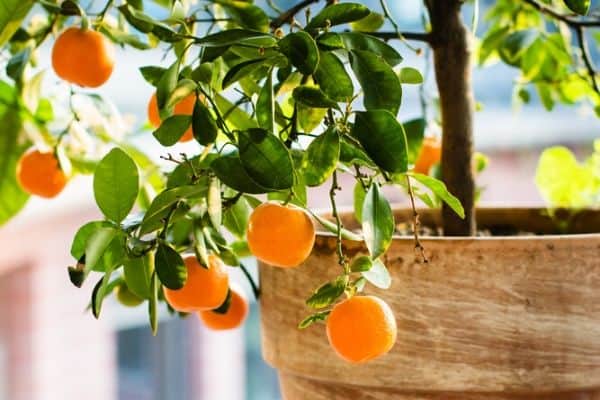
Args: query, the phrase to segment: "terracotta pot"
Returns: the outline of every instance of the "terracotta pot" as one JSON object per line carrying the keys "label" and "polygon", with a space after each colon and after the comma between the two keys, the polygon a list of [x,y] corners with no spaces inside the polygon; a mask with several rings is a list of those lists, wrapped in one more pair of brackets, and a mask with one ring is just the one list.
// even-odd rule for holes
{"label": "terracotta pot", "polygon": [[[391,306],[397,318],[398,336],[396,345],[388,355],[362,365],[352,365],[339,359],[328,345],[324,324],[316,324],[301,332],[296,326],[310,311],[303,302],[312,290],[338,274],[334,236],[319,234],[312,254],[301,267],[289,270],[260,265],[262,295],[261,302],[263,353],[265,360],[278,369],[284,400],[332,400],[395,399],[426,400],[536,399],[553,400],[600,399],[600,235],[587,232],[600,232],[600,212],[586,211],[563,223],[574,235],[556,235],[556,221],[549,218],[540,209],[482,209],[477,212],[480,226],[498,229],[518,229],[544,234],[544,236],[503,236],[468,238],[426,238],[422,240],[430,260],[429,264],[418,263],[412,238],[400,237],[395,239],[385,257],[385,262],[394,278],[390,290],[378,290],[367,284],[366,292],[380,296]],[[344,246],[348,256],[367,252],[362,243],[346,241]],[[423,211],[420,218],[425,225],[435,223],[440,217],[435,211]],[[396,221],[409,220],[408,211],[402,209],[396,213]],[[353,224],[346,215],[346,224]]]}

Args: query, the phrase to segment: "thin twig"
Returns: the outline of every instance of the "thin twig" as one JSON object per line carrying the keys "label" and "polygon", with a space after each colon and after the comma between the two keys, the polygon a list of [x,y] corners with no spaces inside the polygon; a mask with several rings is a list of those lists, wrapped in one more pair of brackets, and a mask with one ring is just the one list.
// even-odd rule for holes
{"label": "thin twig", "polygon": [[419,215],[416,209],[414,195],[409,175],[406,175],[407,189],[410,199],[413,216],[413,230],[415,246],[415,250],[419,252],[422,258],[424,263],[428,263],[429,261],[425,253],[425,249],[420,240],[418,231],[420,227]]}
{"label": "thin twig", "polygon": [[251,286],[254,295],[256,300],[258,300],[260,296],[260,289],[256,283],[243,263],[240,262],[240,268],[244,274],[248,281]]}
{"label": "thin twig", "polygon": [[431,39],[431,35],[429,33],[421,32],[405,32],[383,31],[378,32],[363,32],[366,34],[379,38],[383,40],[400,40],[407,41],[405,40],[419,41],[423,42],[430,43]]}
{"label": "thin twig", "polygon": [[583,27],[590,26],[600,26],[600,19],[579,19],[570,15],[563,14],[551,7],[545,4],[541,3],[536,0],[521,0],[534,8],[538,11],[560,21],[564,22],[573,27],[579,26]]}
{"label": "thin twig", "polygon": [[[391,23],[394,29],[394,36],[389,39],[398,39],[404,42],[409,49],[418,53],[420,52],[420,49],[415,48],[411,46],[411,45],[407,43],[408,35],[413,35],[406,32],[406,35],[401,32],[398,24],[393,17],[390,11],[386,0],[379,0],[382,9],[384,13],[385,18]],[[417,35],[418,38],[421,35]]]}
{"label": "thin twig", "polygon": [[581,55],[588,72],[590,78],[594,89],[596,93],[600,95],[600,90],[596,78],[596,70],[591,60],[589,53],[589,51],[585,37],[583,27],[577,26],[575,29],[577,36],[579,46],[581,50]]}
{"label": "thin twig", "polygon": [[270,25],[273,30],[275,30],[279,28],[286,23],[291,23],[294,19],[295,15],[305,8],[314,3],[316,3],[320,0],[304,0],[299,3],[293,6],[279,15],[278,17],[272,20]]}
{"label": "thin twig", "polygon": [[337,190],[340,190],[337,179],[337,171],[333,171],[331,187],[329,193],[330,200],[332,209],[332,215],[335,219],[337,228],[336,236],[338,263],[343,267],[345,272],[347,272],[347,264],[345,256],[343,252],[342,241],[342,227],[341,218],[338,212],[335,198]]}

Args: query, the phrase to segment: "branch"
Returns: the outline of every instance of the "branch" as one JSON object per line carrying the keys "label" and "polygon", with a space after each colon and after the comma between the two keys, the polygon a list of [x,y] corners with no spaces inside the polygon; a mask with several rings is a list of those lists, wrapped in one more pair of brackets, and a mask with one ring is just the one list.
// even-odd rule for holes
{"label": "branch", "polygon": [[317,2],[320,0],[303,0],[303,1],[293,6],[279,15],[278,17],[273,20],[270,25],[273,30],[275,30],[279,28],[286,23],[290,23],[298,12],[312,4]]}
{"label": "branch", "polygon": [[577,36],[578,42],[581,52],[582,58],[586,67],[594,89],[596,93],[600,95],[600,89],[597,82],[596,77],[596,71],[589,54],[589,50],[585,39],[583,27],[579,26],[575,29]]}
{"label": "branch", "polygon": [[600,26],[600,19],[581,19],[575,18],[569,15],[563,14],[551,7],[544,4],[540,3],[536,0],[521,0],[531,6],[541,13],[545,14],[553,18],[561,21],[575,28],[577,27],[594,26]]}
{"label": "branch", "polygon": [[403,32],[383,31],[381,32],[362,32],[364,33],[385,40],[403,40],[403,39],[416,41],[420,41],[428,43],[432,42],[430,33],[412,32]]}

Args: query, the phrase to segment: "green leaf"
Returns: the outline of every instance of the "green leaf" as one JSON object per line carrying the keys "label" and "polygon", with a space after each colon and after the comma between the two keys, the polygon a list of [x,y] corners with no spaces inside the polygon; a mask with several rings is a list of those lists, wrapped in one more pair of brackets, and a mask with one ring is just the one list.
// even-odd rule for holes
{"label": "green leaf", "polygon": [[323,92],[331,99],[337,101],[349,101],[352,97],[354,93],[354,89],[352,81],[341,60],[332,52],[320,51],[320,59],[318,67],[314,75],[315,80]]}
{"label": "green leaf", "polygon": [[197,142],[205,146],[215,141],[218,135],[218,127],[214,119],[209,110],[199,98],[197,98],[194,106],[191,123],[194,136]]}
{"label": "green leaf", "polygon": [[[318,215],[319,214],[311,213],[312,216],[326,229],[333,234],[337,234],[337,224]],[[341,231],[341,235],[342,239],[356,241],[363,241],[363,237],[357,234],[346,229],[342,228]]]}
{"label": "green leaf", "polygon": [[395,116],[399,109],[402,97],[402,90],[400,82],[393,70],[382,58],[369,51],[357,50],[350,51],[351,66],[357,77],[363,89],[364,95],[364,105],[367,110],[384,109],[389,111]]}
{"label": "green leaf", "polygon": [[129,290],[142,299],[147,299],[151,298],[151,281],[154,269],[151,256],[143,256],[141,257],[127,259],[123,264],[123,276]]}
{"label": "green leaf", "polygon": [[179,253],[169,246],[161,243],[157,249],[155,257],[155,268],[158,278],[164,287],[174,290],[182,289],[188,277],[186,265]]}
{"label": "green leaf", "polygon": [[239,153],[241,162],[248,175],[261,186],[273,190],[279,190],[288,189],[293,186],[293,166],[291,157],[288,150],[280,139],[264,130],[259,128],[239,132]]}
{"label": "green leaf", "polygon": [[388,172],[405,172],[408,167],[408,153],[406,145],[407,141],[402,126],[391,113],[385,110],[373,110],[369,111],[356,113],[355,122],[352,128],[352,135],[358,139],[369,156],[379,167]]}
{"label": "green leaf", "polygon": [[163,110],[166,106],[171,94],[177,86],[179,69],[180,65],[178,59],[165,71],[159,80],[157,84],[157,90],[156,94],[157,98],[157,104],[162,117]]}
{"label": "green leaf", "polygon": [[407,121],[402,124],[407,138],[408,162],[414,164],[419,154],[424,137],[426,122],[423,118],[420,118]]}
{"label": "green leaf", "polygon": [[[383,58],[387,64],[393,67],[400,63],[402,59],[401,55],[391,46],[379,39],[362,33],[354,32],[344,32],[339,34],[340,39],[346,49],[350,51],[362,50],[371,52]],[[332,42],[332,38],[328,41]]]}
{"label": "green leaf", "polygon": [[247,40],[256,38],[271,39],[274,45],[276,41],[274,37],[267,33],[260,31],[244,29],[228,29],[217,33],[205,36],[195,40],[195,43],[208,47],[216,47],[229,46],[234,44],[238,44]]}
{"label": "green leaf", "polygon": [[383,25],[385,21],[385,17],[381,14],[375,12],[371,12],[367,16],[355,22],[351,23],[352,31],[369,32],[373,32],[379,30]]}
{"label": "green leaf", "polygon": [[294,100],[309,107],[318,108],[334,108],[339,109],[337,102],[331,99],[324,93],[318,88],[309,86],[297,86],[293,91],[293,96]]}
{"label": "green leaf", "polygon": [[391,285],[391,278],[388,270],[385,266],[381,260],[377,259],[373,261],[372,267],[369,270],[362,273],[362,276],[375,286],[382,289],[388,289]]}
{"label": "green leaf", "polygon": [[298,122],[301,128],[306,133],[310,133],[320,126],[324,118],[327,114],[328,109],[324,108],[318,108],[310,107],[301,103],[296,103],[297,108],[297,112]]}
{"label": "green leaf", "polygon": [[146,50],[151,48],[151,46],[140,38],[138,35],[128,33],[122,30],[115,28],[110,25],[106,23],[99,24],[98,30],[107,36],[112,41],[124,45],[128,45],[134,48],[141,50]]}
{"label": "green leaf", "polygon": [[[0,104],[0,122],[3,128],[4,133],[0,135],[0,170],[0,226],[6,222],[19,212],[24,206],[29,198],[28,194],[22,190],[16,179],[16,172],[18,160],[25,151],[29,143],[20,141],[19,136],[22,122],[16,109],[7,107]],[[0,101],[7,102],[15,101],[14,92],[6,83],[0,81]]]}
{"label": "green leaf", "polygon": [[326,132],[314,139],[307,148],[302,165],[302,171],[305,181],[308,186],[318,186],[325,182],[332,174],[335,170],[339,159],[340,145],[339,133],[334,128],[329,128]]}
{"label": "green leaf", "polygon": [[194,80],[188,79],[183,79],[178,82],[176,86],[173,90],[169,95],[166,103],[164,108],[171,109],[177,105],[181,101],[189,96],[195,92],[198,86]]}
{"label": "green leaf", "polygon": [[223,224],[227,230],[239,239],[243,239],[246,234],[246,230],[250,214],[252,210],[245,198],[242,197],[235,202],[232,206],[225,210],[223,214]]}
{"label": "green leaf", "polygon": [[362,215],[362,228],[366,245],[373,259],[377,258],[385,252],[391,243],[392,238],[395,228],[394,217],[389,203],[380,191],[378,183],[373,183],[366,195],[363,206]]}
{"label": "green leaf", "polygon": [[591,1],[592,0],[564,0],[564,2],[569,9],[574,12],[580,15],[587,15],[588,12],[590,7]]}
{"label": "green leaf", "polygon": [[324,28],[328,26],[333,26],[361,20],[370,14],[369,9],[364,5],[357,3],[339,3],[325,7],[322,11],[309,21],[305,28],[307,30],[313,30],[319,28]]}
{"label": "green leaf", "polygon": [[8,41],[21,25],[22,20],[26,17],[34,2],[33,0],[3,0],[0,4],[0,46],[2,46]]}
{"label": "green leaf", "polygon": [[264,32],[268,31],[269,25],[269,18],[261,8],[249,2],[244,1],[222,0],[215,0],[214,3],[221,5],[232,19],[241,26],[245,28]]}
{"label": "green leaf", "polygon": [[87,241],[85,251],[85,261],[84,276],[91,271],[97,269],[102,270],[102,268],[98,265],[100,261],[112,242],[119,232],[115,229],[111,227],[103,227],[96,230],[92,233]]}
{"label": "green leaf", "polygon": [[253,119],[245,112],[225,98],[217,93],[214,97],[215,104],[216,104],[219,111],[229,126],[234,125],[234,128],[241,130],[257,127],[257,125]]}
{"label": "green leaf", "polygon": [[219,179],[230,188],[243,193],[260,194],[268,192],[270,190],[261,186],[253,179],[250,176],[243,166],[238,154],[230,154],[217,158],[212,162],[211,167]]}
{"label": "green leaf", "polygon": [[313,38],[306,31],[300,31],[298,32],[290,33],[279,41],[279,49],[290,61],[292,65],[296,67],[299,71],[305,75],[310,75],[314,73],[318,66],[319,62],[319,53],[318,48]]}
{"label": "green leaf", "polygon": [[357,181],[354,187],[353,196],[353,205],[354,213],[356,220],[360,223],[362,223],[362,210],[366,193],[365,189],[360,181]]}
{"label": "green leaf", "polygon": [[148,303],[148,308],[149,320],[151,328],[153,335],[156,335],[158,327],[158,289],[159,285],[157,275],[155,271],[151,278],[151,282],[150,291],[151,295],[150,299]]}
{"label": "green leaf", "polygon": [[137,166],[131,158],[122,150],[118,148],[113,148],[99,163],[94,174],[94,193],[97,204],[107,219],[117,222],[121,222],[129,213],[133,207],[138,194],[139,186],[139,179]]}
{"label": "green leaf", "polygon": [[232,84],[249,75],[255,71],[259,68],[264,65],[265,60],[264,58],[260,58],[242,62],[231,67],[223,79],[222,84],[222,88],[223,90]]}
{"label": "green leaf", "polygon": [[111,227],[110,223],[106,221],[92,221],[85,224],[79,228],[75,235],[71,246],[70,253],[75,260],[79,260],[85,255],[87,244],[91,236],[97,231],[101,228]]}
{"label": "green leaf", "polygon": [[139,69],[144,79],[153,86],[157,86],[161,78],[167,70],[161,67],[155,66],[144,66]]}
{"label": "green leaf", "polygon": [[333,304],[345,291],[348,280],[348,276],[340,276],[334,281],[326,283],[320,287],[306,300],[306,304],[310,307],[315,309],[319,309],[327,307]]}
{"label": "green leaf", "polygon": [[419,70],[411,67],[405,67],[400,70],[399,77],[401,83],[408,84],[419,84],[423,83],[424,79]]}
{"label": "green leaf", "polygon": [[259,127],[273,133],[275,132],[275,124],[274,120],[275,110],[273,86],[272,79],[273,71],[270,70],[265,83],[261,89],[256,104],[256,117]]}
{"label": "green leaf", "polygon": [[506,36],[499,49],[499,54],[503,61],[504,61],[510,65],[517,65],[521,56],[535,41],[539,36],[539,32],[535,29],[526,29],[522,30],[516,31]]}
{"label": "green leaf", "polygon": [[214,177],[210,179],[207,201],[208,210],[207,211],[212,224],[215,229],[219,229],[221,225],[222,221],[222,211],[221,190],[220,181]]}
{"label": "green leaf", "polygon": [[331,311],[327,310],[325,311],[321,311],[308,316],[299,323],[298,328],[301,329],[305,329],[307,328],[314,323],[326,321],[327,318]]}
{"label": "green leaf", "polygon": [[158,140],[160,144],[167,147],[175,145],[190,126],[193,117],[189,115],[173,115],[163,120],[160,126],[153,132],[153,136]]}
{"label": "green leaf", "polygon": [[372,268],[374,263],[372,259],[368,256],[360,256],[356,258],[355,258],[350,265],[350,270],[353,272],[364,272],[368,271]]}
{"label": "green leaf", "polygon": [[164,218],[168,215],[171,207],[180,201],[184,201],[189,199],[202,197],[207,195],[207,187],[199,185],[191,185],[187,186],[181,186],[166,190],[155,197],[145,214],[140,227],[140,235],[144,235],[154,231],[162,227]]}
{"label": "green leaf", "polygon": [[459,217],[464,218],[465,214],[463,207],[458,199],[449,192],[443,182],[433,177],[426,175],[415,173],[408,173],[408,175],[416,180],[423,185],[429,189],[437,196],[449,206]]}

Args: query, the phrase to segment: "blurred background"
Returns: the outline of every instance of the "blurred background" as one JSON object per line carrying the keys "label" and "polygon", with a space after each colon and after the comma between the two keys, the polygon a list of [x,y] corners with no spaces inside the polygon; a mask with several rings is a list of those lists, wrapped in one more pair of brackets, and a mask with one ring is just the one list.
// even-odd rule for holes
{"label": "blurred background", "polygon": [[[100,214],[93,202],[91,179],[78,176],[57,199],[50,201],[31,199],[23,213],[0,229],[0,400],[76,399],[97,400],[160,400],[164,399],[251,400],[279,400],[277,373],[262,361],[260,346],[259,310],[253,302],[250,316],[242,329],[224,333],[211,332],[202,327],[194,314],[183,320],[162,315],[157,338],[150,334],[145,307],[123,308],[110,299],[99,322],[86,309],[93,279],[82,289],[77,289],[69,283],[66,267],[73,263],[69,251],[72,236],[83,222],[99,218]],[[474,71],[474,85],[479,108],[476,114],[475,147],[490,158],[489,166],[477,179],[483,189],[480,205],[529,206],[543,204],[534,184],[536,162],[541,150],[549,145],[565,144],[582,156],[591,152],[591,143],[598,135],[600,123],[591,110],[559,106],[551,113],[546,112],[536,99],[518,110],[512,105],[513,87],[516,71],[500,64]],[[129,49],[118,51],[116,71],[100,92],[114,102],[125,118],[138,127],[145,123],[147,102],[153,90],[141,77],[137,67],[158,63],[160,51],[143,52]],[[420,0],[389,1],[393,13],[406,31],[421,31]],[[422,115],[417,86],[405,85],[401,121]],[[133,141],[156,160],[162,154],[148,130],[134,135]],[[424,69],[426,54],[419,56],[402,44],[396,44],[405,59],[402,65]],[[312,207],[324,208],[328,201],[324,190],[315,190],[309,197]],[[175,148],[172,152],[199,153],[199,145],[189,144]],[[338,197],[343,204],[352,205],[352,195],[350,186]],[[49,67],[49,48],[45,47],[40,54],[41,67]],[[430,78],[425,87],[431,95],[435,95],[435,82]],[[49,73],[45,84],[53,88],[58,80]],[[287,8],[296,1],[275,0],[280,7]],[[378,0],[362,2],[379,11]],[[391,194],[400,205],[405,202],[402,194]],[[491,1],[480,1],[482,16]],[[245,281],[232,270],[233,278],[245,286]],[[470,21],[471,7],[465,7],[465,20]],[[478,28],[480,33],[486,28],[483,21]],[[254,272],[256,264],[247,260]]]}

